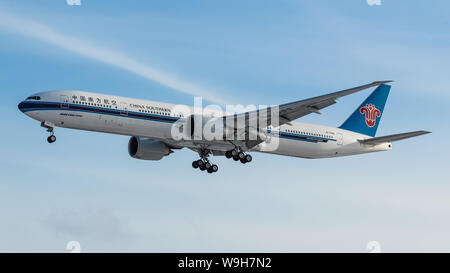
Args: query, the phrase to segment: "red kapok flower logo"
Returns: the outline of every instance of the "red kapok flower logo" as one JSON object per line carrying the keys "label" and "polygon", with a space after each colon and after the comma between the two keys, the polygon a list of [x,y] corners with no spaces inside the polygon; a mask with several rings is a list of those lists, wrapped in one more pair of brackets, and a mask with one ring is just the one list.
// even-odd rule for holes
{"label": "red kapok flower logo", "polygon": [[360,108],[360,112],[361,114],[365,114],[365,121],[367,126],[370,127],[374,127],[376,123],[376,117],[380,117],[381,115],[381,114],[380,110],[375,107],[376,106],[372,104],[368,104],[365,106]]}

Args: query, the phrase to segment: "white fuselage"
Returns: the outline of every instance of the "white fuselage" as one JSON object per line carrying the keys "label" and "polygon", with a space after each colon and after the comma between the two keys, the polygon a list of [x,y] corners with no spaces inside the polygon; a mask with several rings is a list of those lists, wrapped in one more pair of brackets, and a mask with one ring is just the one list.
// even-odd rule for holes
{"label": "white fuselage", "polygon": [[[231,144],[224,141],[209,142],[201,141],[177,141],[172,138],[171,132],[174,123],[187,117],[194,112],[192,107],[176,105],[172,104],[78,91],[72,90],[54,91],[33,94],[35,98],[25,100],[19,104],[19,109],[32,118],[42,122],[49,122],[59,127],[158,139],[179,147],[187,147],[195,149],[202,145],[214,150],[225,151],[230,149]],[[322,158],[352,155],[391,149],[391,143],[385,143],[377,145],[362,145],[358,140],[371,138],[368,136],[337,128],[297,122],[293,122],[274,128],[265,128],[264,130],[268,136],[267,140],[251,149],[255,151],[305,158]],[[266,149],[270,146],[273,147],[273,141],[277,141],[276,149]]]}

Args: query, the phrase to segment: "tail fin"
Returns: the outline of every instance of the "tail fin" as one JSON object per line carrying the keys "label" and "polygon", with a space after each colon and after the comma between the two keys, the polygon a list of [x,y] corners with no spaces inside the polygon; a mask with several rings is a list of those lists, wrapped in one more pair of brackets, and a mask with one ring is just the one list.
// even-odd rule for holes
{"label": "tail fin", "polygon": [[373,137],[375,136],[385,105],[391,86],[384,84],[380,84],[372,93],[353,113],[339,128],[359,133]]}

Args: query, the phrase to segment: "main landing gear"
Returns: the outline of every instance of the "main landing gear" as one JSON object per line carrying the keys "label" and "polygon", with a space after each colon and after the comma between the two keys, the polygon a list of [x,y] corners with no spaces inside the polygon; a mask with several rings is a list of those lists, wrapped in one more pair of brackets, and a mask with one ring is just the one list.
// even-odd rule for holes
{"label": "main landing gear", "polygon": [[193,168],[197,168],[201,170],[202,171],[207,170],[208,173],[213,173],[218,171],[218,166],[214,164],[210,164],[209,160],[198,159],[200,160],[193,161],[192,164]]}
{"label": "main landing gear", "polygon": [[47,142],[50,143],[54,143],[56,140],[56,136],[54,134],[54,128],[53,124],[49,123],[50,122],[43,121],[40,125],[48,130],[46,131],[50,133],[50,135],[47,139]]}
{"label": "main landing gear", "polygon": [[226,152],[225,155],[228,159],[233,158],[234,161],[239,161],[244,164],[252,161],[252,156],[249,154],[244,153],[243,151],[237,148],[234,149]]}
{"label": "main landing gear", "polygon": [[200,152],[199,153],[202,159],[197,160],[192,162],[192,167],[196,169],[200,169],[201,171],[205,171],[205,170],[209,173],[213,173],[218,171],[218,166],[214,164],[211,163],[208,158],[210,151],[208,150],[204,150]]}

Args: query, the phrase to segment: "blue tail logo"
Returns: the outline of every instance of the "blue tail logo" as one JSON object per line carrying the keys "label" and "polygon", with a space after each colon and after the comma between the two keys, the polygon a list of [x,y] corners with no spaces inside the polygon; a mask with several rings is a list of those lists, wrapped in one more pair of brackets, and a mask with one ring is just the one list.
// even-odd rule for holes
{"label": "blue tail logo", "polygon": [[372,93],[355,111],[339,128],[352,131],[374,137],[382,115],[385,105],[391,86],[389,85],[382,84],[375,89]]}

